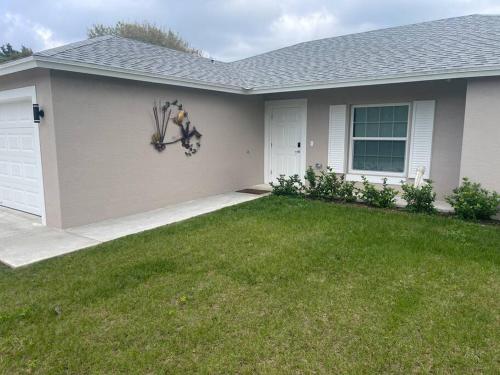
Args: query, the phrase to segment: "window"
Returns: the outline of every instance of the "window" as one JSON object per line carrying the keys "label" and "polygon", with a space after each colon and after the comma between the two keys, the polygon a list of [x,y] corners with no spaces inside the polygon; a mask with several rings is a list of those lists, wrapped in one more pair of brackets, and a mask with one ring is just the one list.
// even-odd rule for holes
{"label": "window", "polygon": [[353,112],[351,141],[352,155],[351,166],[352,170],[380,172],[387,172],[397,174],[402,174],[405,170],[406,148],[407,141],[409,105],[385,105],[383,106],[355,106]]}

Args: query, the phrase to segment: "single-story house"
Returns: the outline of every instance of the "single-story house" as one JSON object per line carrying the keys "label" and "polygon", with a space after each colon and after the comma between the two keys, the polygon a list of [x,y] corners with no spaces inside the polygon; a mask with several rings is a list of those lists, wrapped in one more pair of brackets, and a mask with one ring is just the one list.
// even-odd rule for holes
{"label": "single-story house", "polygon": [[[171,204],[269,182],[281,174],[303,174],[308,166],[320,169],[330,166],[350,180],[359,180],[363,174],[376,183],[386,176],[393,185],[412,179],[419,167],[425,167],[425,177],[433,180],[440,199],[458,185],[462,177],[466,176],[500,192],[500,16],[472,15],[305,42],[234,62],[222,62],[118,37],[104,36],[36,53],[32,56],[0,65],[0,205],[40,215],[46,225],[65,228],[154,209]],[[159,150],[151,144],[155,130],[152,104],[159,100],[178,101],[189,114],[189,120],[202,135],[196,154],[187,153],[178,141]],[[166,140],[175,140],[179,129],[171,124]]]}

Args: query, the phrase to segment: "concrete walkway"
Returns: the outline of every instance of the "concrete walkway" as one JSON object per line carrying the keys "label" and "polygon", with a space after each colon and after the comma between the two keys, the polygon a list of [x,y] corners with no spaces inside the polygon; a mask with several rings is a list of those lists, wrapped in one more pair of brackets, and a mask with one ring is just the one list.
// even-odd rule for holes
{"label": "concrete walkway", "polygon": [[62,230],[43,226],[39,217],[34,216],[0,207],[0,262],[14,268],[23,266],[92,246],[111,240],[187,219],[223,208],[262,197],[261,195],[232,192],[176,204],[152,211],[104,221],[98,223]]}
{"label": "concrete walkway", "polygon": [[[452,213],[455,211],[454,210],[450,204],[445,201],[434,201],[434,206],[437,211],[441,213],[446,213],[444,214]],[[406,201],[404,201],[400,196],[396,196],[396,207],[401,208],[405,208],[406,206]]]}

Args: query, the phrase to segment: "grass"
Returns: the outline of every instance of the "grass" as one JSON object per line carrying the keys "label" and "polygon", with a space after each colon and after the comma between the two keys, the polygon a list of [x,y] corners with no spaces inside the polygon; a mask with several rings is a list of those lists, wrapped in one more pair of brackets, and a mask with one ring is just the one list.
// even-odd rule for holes
{"label": "grass", "polygon": [[243,373],[369,373],[373,372],[498,373],[500,369],[500,227],[480,225],[443,217],[434,217],[288,198],[268,197],[176,224],[113,241],[93,248],[17,270],[0,267],[0,372],[5,373]]}

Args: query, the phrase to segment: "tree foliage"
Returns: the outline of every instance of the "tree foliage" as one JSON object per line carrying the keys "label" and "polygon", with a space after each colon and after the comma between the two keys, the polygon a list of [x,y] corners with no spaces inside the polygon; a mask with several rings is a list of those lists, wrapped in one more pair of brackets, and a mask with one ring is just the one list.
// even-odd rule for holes
{"label": "tree foliage", "polygon": [[191,47],[189,43],[182,38],[179,34],[169,29],[167,30],[164,29],[148,22],[138,23],[136,22],[132,23],[120,21],[113,26],[108,26],[101,24],[94,24],[87,32],[88,37],[91,38],[107,35],[113,35],[132,39],[161,46],[185,52],[201,55],[201,51]]}
{"label": "tree foliage", "polygon": [[18,50],[14,49],[10,43],[7,43],[1,46],[0,47],[0,63],[25,57],[29,56],[33,53],[31,49],[24,46],[21,47],[21,50]]}

